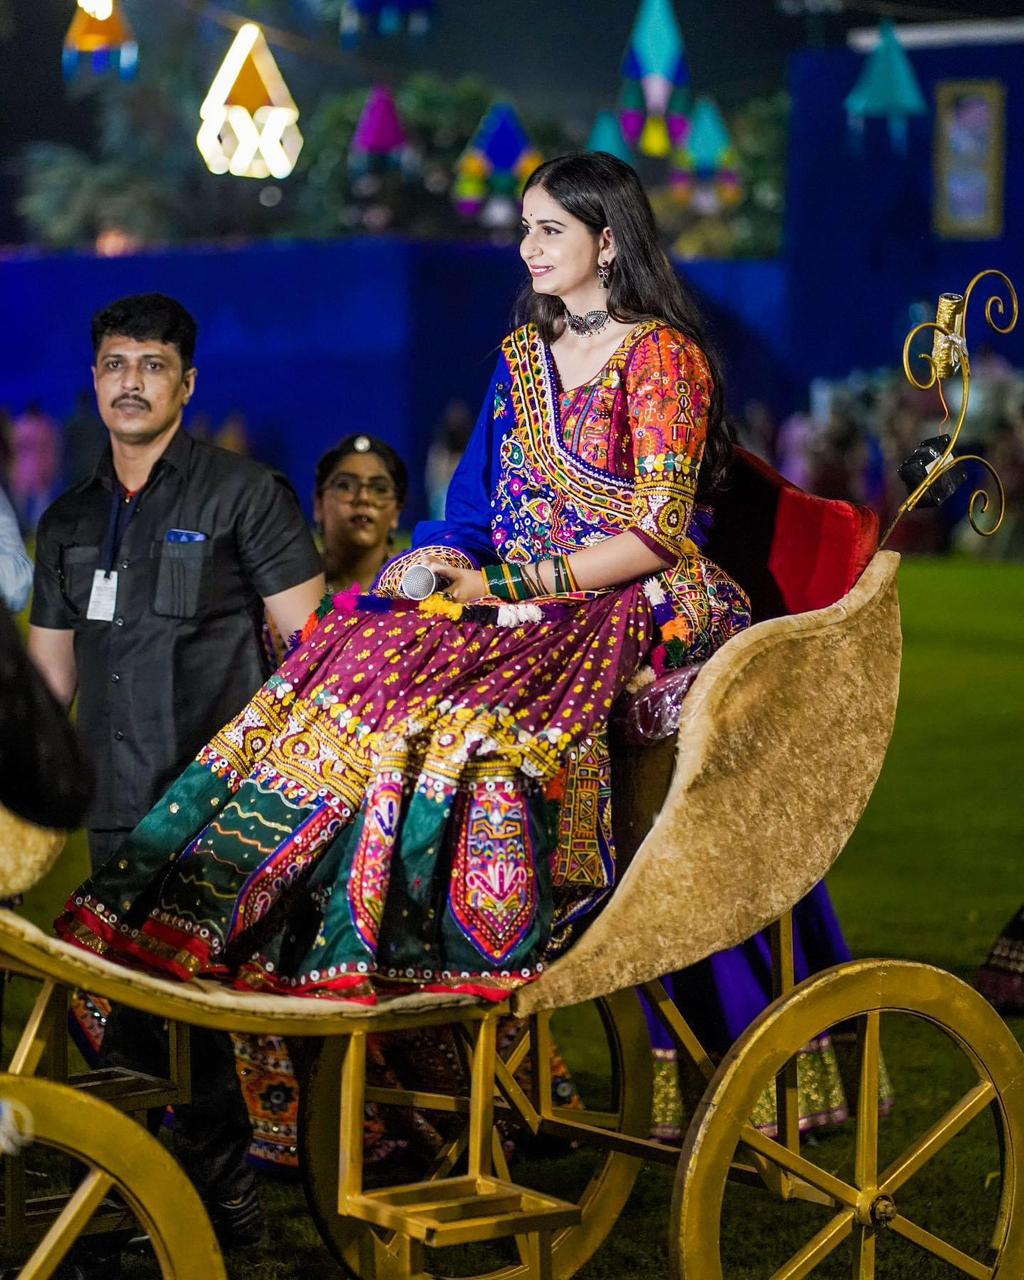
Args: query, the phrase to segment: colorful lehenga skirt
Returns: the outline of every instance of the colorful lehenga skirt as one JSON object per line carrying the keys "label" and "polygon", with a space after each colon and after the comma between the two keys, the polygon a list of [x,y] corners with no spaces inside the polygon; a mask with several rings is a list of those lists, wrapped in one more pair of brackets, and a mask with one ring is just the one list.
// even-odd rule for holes
{"label": "colorful lehenga skirt", "polygon": [[985,962],[976,976],[974,985],[996,1008],[1005,1014],[1024,1014],[1024,905],[1007,924],[993,945]]}
{"label": "colorful lehenga skirt", "polygon": [[[614,884],[605,728],[612,704],[650,649],[654,632],[650,605],[638,584],[601,597],[545,605],[540,619],[502,627],[466,612],[458,619],[403,603],[362,596],[352,612],[331,611],[235,719],[222,729],[136,828],[125,847],[74,894],[56,925],[61,936],[102,954],[184,979],[211,974],[246,988],[371,1002],[408,992],[465,993],[495,1000],[534,977]],[[547,793],[558,777],[559,801]]]}

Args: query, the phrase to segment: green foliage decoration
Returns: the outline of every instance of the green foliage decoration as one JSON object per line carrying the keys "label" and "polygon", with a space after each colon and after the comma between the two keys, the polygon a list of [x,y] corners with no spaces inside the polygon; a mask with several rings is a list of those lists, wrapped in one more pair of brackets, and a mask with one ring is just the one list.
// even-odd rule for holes
{"label": "green foliage decoration", "polygon": [[735,209],[703,215],[694,207],[683,209],[676,204],[668,187],[653,187],[650,192],[660,226],[674,253],[684,258],[769,258],[777,255],[781,249],[785,196],[786,153],[790,102],[787,93],[780,92],[750,99],[729,113],[729,127],[738,157],[745,197]]}

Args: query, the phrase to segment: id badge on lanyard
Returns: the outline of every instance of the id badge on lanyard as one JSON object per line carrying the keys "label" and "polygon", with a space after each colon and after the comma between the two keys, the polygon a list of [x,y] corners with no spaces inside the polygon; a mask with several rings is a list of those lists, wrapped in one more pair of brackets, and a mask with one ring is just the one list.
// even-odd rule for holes
{"label": "id badge on lanyard", "polygon": [[110,622],[115,618],[118,574],[115,569],[107,572],[102,569],[95,569],[86,615],[89,620]]}
{"label": "id badge on lanyard", "polygon": [[116,612],[118,573],[114,568],[115,558],[123,536],[137,508],[141,492],[135,494],[128,503],[123,502],[119,491],[115,488],[103,557],[104,568],[95,569],[86,615],[88,620],[109,622],[114,620]]}

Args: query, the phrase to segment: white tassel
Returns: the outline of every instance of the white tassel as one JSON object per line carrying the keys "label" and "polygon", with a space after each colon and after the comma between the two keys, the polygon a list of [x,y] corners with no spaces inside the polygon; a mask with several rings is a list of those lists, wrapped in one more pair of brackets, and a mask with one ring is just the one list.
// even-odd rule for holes
{"label": "white tassel", "polygon": [[654,670],[649,666],[643,666],[638,669],[627,683],[625,687],[628,693],[636,693],[648,685],[654,682],[656,676]]}
{"label": "white tassel", "polygon": [[666,600],[666,595],[659,581],[656,577],[652,577],[644,581],[643,587],[645,595],[652,606],[663,604]]}
{"label": "white tassel", "polygon": [[0,1101],[0,1155],[13,1156],[34,1141],[34,1122],[31,1112],[20,1102],[5,1099]]}
{"label": "white tassel", "polygon": [[534,604],[526,602],[499,604],[496,622],[498,626],[509,627],[518,626],[528,622],[542,622],[544,616],[540,607]]}

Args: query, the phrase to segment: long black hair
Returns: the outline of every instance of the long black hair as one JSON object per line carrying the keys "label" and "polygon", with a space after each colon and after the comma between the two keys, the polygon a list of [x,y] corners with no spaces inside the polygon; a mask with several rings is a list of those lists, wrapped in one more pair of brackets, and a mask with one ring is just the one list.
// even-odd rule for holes
{"label": "long black hair", "polygon": [[[722,485],[732,456],[732,441],[723,410],[723,376],[719,357],[706,336],[704,324],[694,300],[659,245],[653,211],[634,168],[606,152],[568,154],[540,165],[527,180],[523,193],[538,185],[597,236],[606,226],[612,231],[616,253],[608,284],[607,309],[613,319],[627,324],[649,318],[664,321],[702,348],[713,382],[704,455],[697,489],[703,498]],[[516,324],[534,322],[544,341],[550,343],[563,332],[565,307],[558,297],[536,293],[528,281],[519,295],[516,310]]]}

